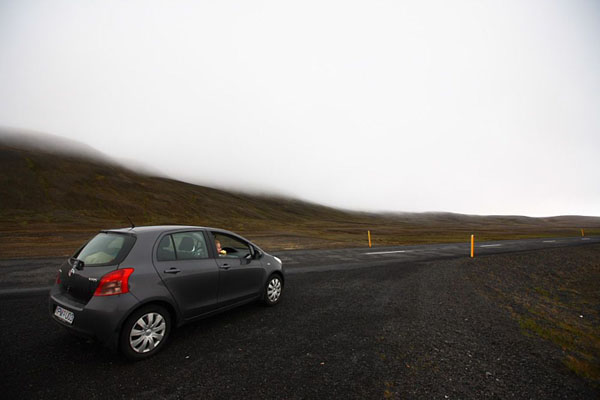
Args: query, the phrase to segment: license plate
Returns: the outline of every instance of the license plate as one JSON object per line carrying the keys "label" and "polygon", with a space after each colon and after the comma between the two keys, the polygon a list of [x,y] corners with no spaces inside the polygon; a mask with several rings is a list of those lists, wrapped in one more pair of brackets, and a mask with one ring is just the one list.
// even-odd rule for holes
{"label": "license plate", "polygon": [[74,313],[59,306],[57,306],[54,315],[59,319],[70,324],[72,324],[74,319]]}

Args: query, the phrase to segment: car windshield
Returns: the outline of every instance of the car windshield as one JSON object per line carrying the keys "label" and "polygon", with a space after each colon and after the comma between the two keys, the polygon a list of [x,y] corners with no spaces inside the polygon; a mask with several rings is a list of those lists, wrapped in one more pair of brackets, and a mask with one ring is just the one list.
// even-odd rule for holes
{"label": "car windshield", "polygon": [[104,265],[117,264],[121,262],[129,252],[135,241],[135,237],[129,235],[113,233],[107,233],[103,232],[98,234],[83,247],[75,257],[84,262],[85,266],[100,266]]}

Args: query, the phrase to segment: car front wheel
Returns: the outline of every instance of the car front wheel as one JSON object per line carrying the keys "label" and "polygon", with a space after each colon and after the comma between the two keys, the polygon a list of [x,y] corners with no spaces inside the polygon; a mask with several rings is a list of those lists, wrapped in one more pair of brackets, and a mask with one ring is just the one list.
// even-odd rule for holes
{"label": "car front wheel", "polygon": [[280,301],[282,293],[283,287],[283,283],[279,275],[274,274],[267,281],[264,291],[263,298],[263,303],[268,306],[274,306]]}
{"label": "car front wheel", "polygon": [[162,349],[169,335],[171,328],[171,318],[169,312],[163,307],[159,305],[149,305],[136,311],[128,318],[124,324],[121,332],[119,346],[122,353],[127,359],[134,361],[141,360],[152,356]]}

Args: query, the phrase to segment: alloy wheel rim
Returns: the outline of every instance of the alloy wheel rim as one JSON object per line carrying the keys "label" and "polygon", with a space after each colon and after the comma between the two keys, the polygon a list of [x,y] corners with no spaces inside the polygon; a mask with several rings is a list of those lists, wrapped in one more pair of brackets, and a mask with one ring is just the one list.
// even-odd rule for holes
{"label": "alloy wheel rim", "polygon": [[267,287],[267,295],[268,299],[272,302],[276,302],[279,298],[281,294],[281,281],[277,278],[273,278],[269,283]]}
{"label": "alloy wheel rim", "polygon": [[166,331],[166,322],[162,315],[155,312],[151,312],[140,317],[133,326],[130,332],[129,341],[131,348],[137,353],[146,353],[155,349],[163,339]]}

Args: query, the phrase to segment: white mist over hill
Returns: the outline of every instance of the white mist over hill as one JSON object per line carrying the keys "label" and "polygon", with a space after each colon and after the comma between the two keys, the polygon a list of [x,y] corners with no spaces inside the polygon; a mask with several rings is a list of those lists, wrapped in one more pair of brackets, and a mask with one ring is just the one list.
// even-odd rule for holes
{"label": "white mist over hill", "polygon": [[174,178],[209,186],[255,192],[278,193],[343,208],[374,211],[420,211],[441,210],[465,213],[545,215],[572,214],[600,215],[600,74],[600,52],[596,51],[600,28],[600,3],[583,1],[427,2],[309,1],[296,4],[276,1],[165,2],[149,1],[24,2],[7,0],[0,3],[0,104],[0,125],[49,132],[80,141],[130,165],[146,166]]}

